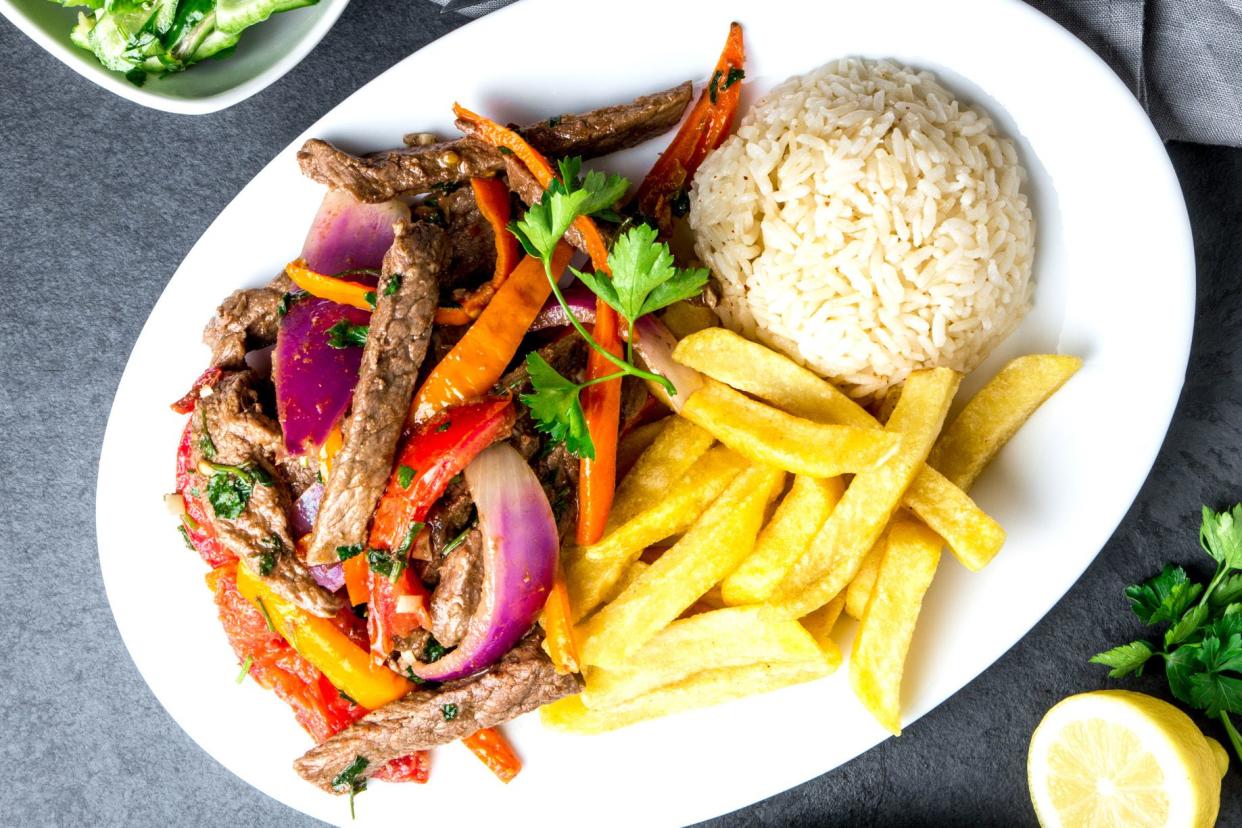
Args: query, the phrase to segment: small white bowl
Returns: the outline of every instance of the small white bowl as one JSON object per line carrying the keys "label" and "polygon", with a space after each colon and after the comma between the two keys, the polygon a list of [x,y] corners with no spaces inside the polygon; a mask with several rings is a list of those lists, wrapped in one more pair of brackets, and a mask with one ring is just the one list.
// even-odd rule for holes
{"label": "small white bowl", "polygon": [[350,0],[320,0],[316,5],[280,13],[244,32],[236,52],[223,59],[202,61],[186,71],[161,78],[149,78],[141,88],[128,81],[122,74],[105,69],[93,54],[74,45],[69,38],[80,9],[66,8],[48,0],[0,0],[0,14],[52,55],[81,76],[114,93],[143,106],[181,114],[205,114],[227,108],[266,88],[299,63],[330,29]]}

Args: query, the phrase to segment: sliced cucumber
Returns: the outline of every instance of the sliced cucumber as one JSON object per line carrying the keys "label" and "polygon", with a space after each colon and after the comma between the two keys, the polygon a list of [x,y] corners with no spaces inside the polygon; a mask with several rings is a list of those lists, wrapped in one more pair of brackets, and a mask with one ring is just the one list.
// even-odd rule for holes
{"label": "sliced cucumber", "polygon": [[236,46],[240,38],[240,34],[228,33],[215,29],[208,34],[194,51],[190,62],[197,62],[217,55]]}
{"label": "sliced cucumber", "polygon": [[71,32],[70,37],[71,42],[77,46],[88,51],[93,51],[92,47],[89,40],[90,33],[96,23],[96,19],[93,15],[79,12],[77,24]]}
{"label": "sliced cucumber", "polygon": [[217,19],[216,25],[223,33],[238,34],[245,29],[267,19],[273,14],[315,4],[319,0],[218,0],[216,6]]}

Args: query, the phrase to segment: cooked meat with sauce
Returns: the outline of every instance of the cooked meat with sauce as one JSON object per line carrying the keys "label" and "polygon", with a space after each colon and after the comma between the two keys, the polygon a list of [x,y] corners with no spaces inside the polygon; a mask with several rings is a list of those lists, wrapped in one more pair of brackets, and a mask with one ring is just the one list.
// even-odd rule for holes
{"label": "cooked meat with sauce", "polygon": [[455,647],[466,634],[468,624],[479,600],[483,574],[481,557],[483,538],[477,529],[469,529],[461,543],[444,557],[438,569],[438,584],[432,595],[430,608],[431,624],[430,632],[443,647]]}
{"label": "cooked meat with sauce", "polygon": [[399,223],[393,246],[385,258],[381,278],[351,409],[343,427],[344,441],[332,469],[307,550],[308,564],[330,564],[338,561],[337,548],[366,544],[368,522],[386,483],[400,433],[409,408],[419,370],[426,353],[438,294],[437,277],[444,263],[446,247],[443,231],[430,225]]}
{"label": "cooked meat with sauce", "polygon": [[[334,189],[346,189],[361,201],[378,202],[398,196],[425,193],[440,185],[462,182],[472,177],[492,177],[503,169],[503,156],[488,144],[467,138],[421,146],[407,147],[355,157],[320,139],[309,139],[297,153],[303,174]],[[687,82],[662,92],[638,98],[631,103],[603,108],[579,115],[565,115],[532,124],[520,132],[534,147],[549,156],[580,155],[587,158],[601,156],[640,143],[675,126],[691,99],[691,84]]]}
{"label": "cooked meat with sauce", "polygon": [[361,755],[366,761],[363,777],[396,758],[469,736],[478,730],[500,724],[581,689],[577,676],[558,674],[540,647],[541,635],[530,634],[487,671],[434,689],[419,689],[371,713],[314,748],[294,762],[294,770],[306,780],[331,793],[349,793],[349,788],[333,788],[333,780]]}
{"label": "cooked meat with sauce", "polygon": [[290,496],[274,457],[283,450],[278,425],[263,412],[249,370],[226,374],[198,404],[191,421],[191,462],[202,478],[200,489],[212,494],[215,475],[225,475],[224,481],[240,496],[216,501],[229,504],[230,512],[223,514],[213,506],[215,529],[220,541],[253,572],[261,576],[273,591],[317,616],[331,616],[344,606],[342,600],[319,585],[294,553],[294,541],[289,530]]}
{"label": "cooked meat with sauce", "polygon": [[275,342],[280,320],[279,308],[285,293],[297,289],[283,272],[263,287],[237,290],[222,303],[204,331],[203,340],[212,351],[211,364],[226,368],[241,368],[247,351],[267,346]]}

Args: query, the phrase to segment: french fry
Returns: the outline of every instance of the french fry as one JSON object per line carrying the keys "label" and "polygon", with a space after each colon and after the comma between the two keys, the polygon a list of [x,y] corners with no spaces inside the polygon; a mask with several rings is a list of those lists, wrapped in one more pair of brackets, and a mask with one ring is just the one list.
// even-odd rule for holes
{"label": "french fry", "polygon": [[634,466],[637,460],[652,444],[657,437],[671,422],[671,418],[665,418],[654,422],[648,423],[634,428],[620,439],[617,451],[617,462],[618,474],[622,475],[622,479]]}
{"label": "french fry", "polygon": [[634,654],[626,665],[619,669],[588,668],[582,700],[589,707],[615,707],[665,685],[669,685],[706,670],[760,663],[798,662],[813,661],[823,656],[816,641],[801,625],[765,607],[751,606],[714,610],[676,621],[657,634]]}
{"label": "french fry", "polygon": [[673,352],[674,360],[697,370],[717,380],[766,400],[796,416],[819,422],[832,422],[864,428],[877,428],[878,424],[859,404],[832,385],[787,357],[763,345],[750,341],[726,328],[707,328],[682,338]]}
{"label": "french fry", "polygon": [[565,697],[540,709],[542,722],[553,729],[584,734],[602,733],[639,722],[687,710],[712,706],[720,703],[817,679],[831,674],[837,668],[824,657],[811,661],[755,664],[704,671],[615,707],[603,708],[587,708],[579,695]]}
{"label": "french fry", "polygon": [[684,301],[680,301],[670,306],[660,315],[661,320],[675,338],[681,339],[699,331],[719,325],[719,318],[710,308]]}
{"label": "french fry", "polygon": [[754,551],[721,583],[721,595],[726,604],[735,606],[765,601],[808,546],[844,492],[844,484],[839,477],[821,479],[797,474],[789,491],[781,501],[771,519],[758,536]]}
{"label": "french fry", "polygon": [[961,376],[948,369],[937,368],[913,372],[906,381],[901,398],[885,430],[901,437],[901,448],[897,455],[881,468],[856,475],[810,546],[779,586],[772,598],[792,617],[801,617],[827,603],[845,588],[857,573],[865,556],[876,542],[900,503],[903,494],[921,467],[942,425]]}
{"label": "french fry", "polygon": [[708,451],[664,493],[664,497],[650,508],[637,514],[592,546],[580,548],[567,556],[566,579],[575,620],[580,620],[601,604],[633,562],[652,544],[688,529],[748,464],[740,457],[726,447],[714,447]]}
{"label": "french fry", "polygon": [[1076,357],[1061,355],[1030,355],[1013,359],[971,399],[942,434],[929,457],[929,464],[962,490],[968,491],[984,468],[1036,409],[1063,385],[1081,366],[1082,360]]}
{"label": "french fry", "polygon": [[752,467],[740,473],[677,543],[652,564],[616,599],[602,608],[580,627],[581,659],[585,664],[616,669],[623,666],[633,654],[733,569],[751,552],[767,506],[783,485],[784,472],[766,467]]}
{"label": "french fry", "polygon": [[899,519],[890,530],[889,539],[872,593],[854,639],[849,668],[851,686],[857,696],[882,725],[896,735],[901,733],[900,690],[904,665],[924,596],[931,583],[940,558],[941,539],[928,528],[917,523]]}
{"label": "french fry", "polygon": [[701,388],[689,396],[683,406],[681,415],[702,427],[723,443],[754,462],[796,473],[823,478],[877,468],[896,452],[900,441],[898,435],[883,431],[852,426],[819,423],[792,415],[752,399],[708,377]]}
{"label": "french fry", "polygon": [[605,533],[611,532],[614,528],[663,499],[667,490],[712,446],[714,438],[698,426],[679,417],[670,417],[650,446],[639,457],[630,471],[618,485]]}
{"label": "french fry", "polygon": [[832,638],[832,633],[845,605],[845,600],[844,596],[838,596],[827,604],[800,619],[799,622],[813,638],[829,660],[839,664],[841,660],[841,653],[836,643]]}
{"label": "french fry", "polygon": [[846,588],[844,596],[844,612],[856,620],[861,620],[880,568],[887,543],[887,532],[881,537],[867,554],[857,573]]}
{"label": "french fry", "polygon": [[926,466],[905,493],[903,503],[929,527],[943,538],[955,538],[950,547],[956,558],[970,571],[978,571],[991,561],[1000,550],[1005,540],[1005,531],[996,521],[980,509],[963,490],[932,468]]}
{"label": "french fry", "polygon": [[640,560],[636,560],[623,572],[621,577],[610,592],[601,603],[609,603],[622,593],[626,589],[649,567],[649,564]]}
{"label": "french fry", "polygon": [[[881,429],[881,423],[828,382],[781,354],[724,329],[712,328],[692,335],[683,340],[674,351],[674,358],[740,391],[752,394],[796,415],[818,422],[839,423],[865,428]],[[924,465],[903,499],[903,504],[939,533],[957,557],[969,568],[976,568],[996,554],[1003,539],[999,526],[963,493],[947,490],[932,467]],[[887,399],[899,400],[899,391],[892,391]]]}

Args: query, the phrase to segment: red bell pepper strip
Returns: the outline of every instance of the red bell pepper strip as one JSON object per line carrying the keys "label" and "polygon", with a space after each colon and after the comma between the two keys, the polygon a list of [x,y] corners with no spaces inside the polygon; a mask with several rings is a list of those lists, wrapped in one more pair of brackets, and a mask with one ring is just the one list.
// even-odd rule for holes
{"label": "red bell pepper strip", "polygon": [[510,782],[521,770],[522,762],[501,732],[494,728],[485,728],[462,740],[463,744],[469,749],[504,783]]}
{"label": "red bell pepper strip", "polygon": [[171,410],[179,414],[188,414],[195,410],[196,405],[203,387],[214,387],[224,373],[220,367],[213,366],[205,370],[195,381],[188,392],[182,397],[170,405]]}
{"label": "red bell pepper strip", "polygon": [[[455,407],[441,413],[417,428],[401,449],[387,487],[373,518],[368,544],[373,549],[389,551],[400,550],[422,530],[421,524],[454,477],[479,453],[512,427],[516,414],[510,398],[490,398]],[[429,593],[407,565],[395,580],[369,570],[363,553],[346,560],[345,568],[347,586],[361,571],[366,579],[369,607],[368,624],[373,653],[385,658],[390,651],[393,636],[407,636],[416,629],[429,627]],[[398,609],[403,595],[415,598],[415,610],[403,612]]]}
{"label": "red bell pepper strip", "polygon": [[721,144],[730,131],[738,106],[741,90],[740,78],[744,68],[744,45],[741,25],[735,22],[730,25],[729,34],[710,81],[667,149],[660,156],[638,189],[636,197],[639,213],[655,220],[662,234],[667,235],[671,232],[671,200],[683,191],[705,157]]}
{"label": "red bell pepper strip", "polygon": [[419,752],[392,760],[369,777],[372,779],[393,782],[413,782],[421,784],[426,783],[429,777],[430,755],[428,751]]}

